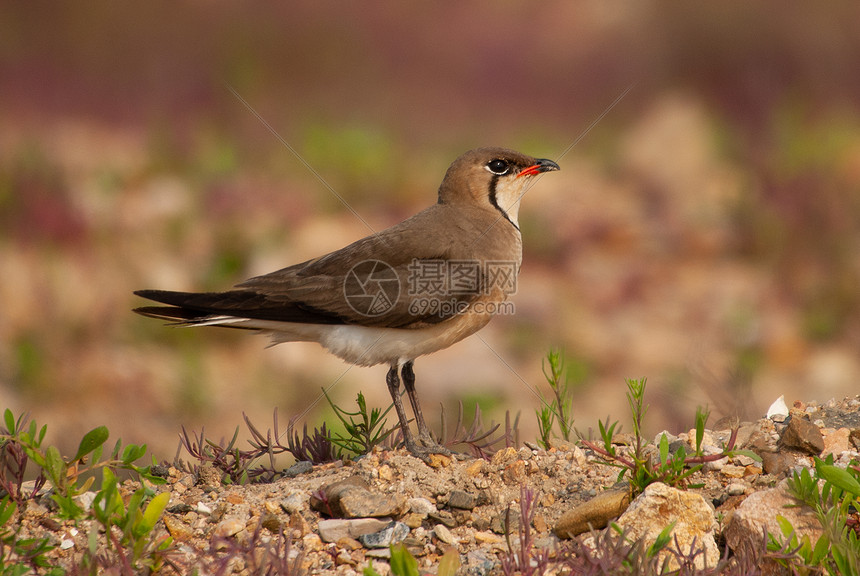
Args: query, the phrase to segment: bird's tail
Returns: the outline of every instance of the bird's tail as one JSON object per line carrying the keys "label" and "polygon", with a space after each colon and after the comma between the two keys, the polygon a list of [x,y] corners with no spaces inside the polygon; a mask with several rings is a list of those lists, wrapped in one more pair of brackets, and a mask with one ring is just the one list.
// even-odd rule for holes
{"label": "bird's tail", "polygon": [[292,341],[320,341],[320,325],[331,322],[308,323],[305,319],[309,312],[289,306],[260,306],[265,297],[255,291],[240,290],[217,293],[192,293],[157,290],[140,290],[133,292],[137,295],[168,306],[146,306],[133,309],[133,311],[144,316],[171,321],[172,326],[217,326],[258,331],[268,334],[272,337],[271,345]]}
{"label": "bird's tail", "polygon": [[168,306],[148,306],[136,308],[132,311],[142,315],[172,321],[179,325],[196,326],[219,325],[237,328],[260,329],[273,329],[272,326],[279,323],[318,324],[328,325],[344,323],[343,319],[334,314],[314,308],[301,302],[294,302],[282,296],[273,297],[254,290],[239,289],[222,292],[212,292],[198,293],[156,290],[140,290],[133,292],[137,295]]}
{"label": "bird's tail", "polygon": [[148,306],[135,308],[133,311],[144,316],[171,321],[177,325],[194,326],[219,325],[238,328],[244,328],[235,324],[248,320],[246,314],[260,298],[258,294],[248,291],[213,293],[194,293],[158,290],[137,290],[134,294],[168,306]]}

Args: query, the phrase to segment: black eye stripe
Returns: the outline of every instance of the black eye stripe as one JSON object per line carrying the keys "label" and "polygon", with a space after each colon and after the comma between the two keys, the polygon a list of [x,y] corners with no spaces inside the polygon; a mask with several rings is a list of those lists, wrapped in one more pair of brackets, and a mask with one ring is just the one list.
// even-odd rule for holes
{"label": "black eye stripe", "polygon": [[506,220],[518,230],[519,230],[519,226],[512,221],[506,210],[501,207],[498,202],[496,193],[496,189],[499,178],[502,175],[496,174],[491,179],[489,190],[489,200],[492,206],[496,208]]}

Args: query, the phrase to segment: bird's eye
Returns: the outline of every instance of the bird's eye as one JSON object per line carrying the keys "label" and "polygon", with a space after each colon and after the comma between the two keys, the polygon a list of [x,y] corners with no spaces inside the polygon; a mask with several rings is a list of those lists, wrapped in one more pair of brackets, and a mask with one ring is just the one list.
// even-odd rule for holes
{"label": "bird's eye", "polygon": [[494,174],[498,175],[502,175],[508,172],[509,166],[507,162],[503,160],[499,159],[494,159],[487,164],[488,170]]}

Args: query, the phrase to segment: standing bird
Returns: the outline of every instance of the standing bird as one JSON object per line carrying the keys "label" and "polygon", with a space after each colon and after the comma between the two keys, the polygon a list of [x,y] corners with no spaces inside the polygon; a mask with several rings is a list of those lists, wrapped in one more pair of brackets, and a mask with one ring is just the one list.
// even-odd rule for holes
{"label": "standing bird", "polygon": [[[219,326],[254,330],[269,334],[273,344],[294,341],[318,342],[329,352],[350,363],[367,367],[383,363],[390,365],[386,380],[399,420],[406,449],[426,461],[430,453],[449,453],[434,440],[425,422],[416,396],[413,363],[417,357],[444,349],[483,328],[514,291],[523,254],[518,218],[520,201],[534,175],[560,169],[554,161],[535,158],[504,148],[481,148],[467,152],[453,162],[440,185],[437,203],[395,226],[366,237],[332,253],[245,281],[224,292],[195,293],[155,290],[135,291],[140,296],[168,306],[144,306],[133,311],[146,316],[171,320],[182,326]],[[401,377],[414,414],[418,435],[412,433],[400,396]]]}

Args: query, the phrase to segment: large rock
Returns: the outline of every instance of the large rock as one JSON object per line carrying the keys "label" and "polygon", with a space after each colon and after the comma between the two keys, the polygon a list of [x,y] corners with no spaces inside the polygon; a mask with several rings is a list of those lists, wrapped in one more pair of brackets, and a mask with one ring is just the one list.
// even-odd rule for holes
{"label": "large rock", "polygon": [[818,456],[826,448],[820,428],[808,420],[798,415],[794,415],[780,438],[780,445],[786,448],[795,449],[813,455]]}
{"label": "large rock", "polygon": [[579,505],[564,514],[559,520],[554,529],[555,534],[560,538],[571,538],[589,531],[603,529],[609,521],[621,515],[628,507],[630,503],[631,493],[629,486],[603,491],[590,500]]}
{"label": "large rock", "polygon": [[669,549],[675,549],[683,555],[690,555],[691,548],[704,551],[695,558],[696,568],[715,567],[721,557],[714,536],[717,525],[714,516],[714,510],[700,494],[676,489],[661,483],[655,483],[648,486],[643,493],[636,498],[619,518],[617,522],[625,531],[625,536],[633,540],[644,539],[647,545],[651,545],[664,528],[674,522],[673,540],[662,553],[662,558],[668,558],[670,569],[679,569],[677,562]]}
{"label": "large rock", "polygon": [[[790,496],[786,489],[787,485],[784,480],[775,488],[757,492],[750,495],[733,511],[728,519],[724,533],[727,544],[736,554],[752,555],[756,551],[762,551],[766,532],[782,538],[782,532],[777,521],[778,515],[786,518],[794,528],[799,540],[808,535],[814,546],[823,531],[813,510],[805,506],[797,506],[798,502]],[[780,572],[772,561],[769,565],[762,567],[764,574],[772,574]]]}
{"label": "large rock", "polygon": [[386,548],[393,544],[403,541],[408,536],[410,531],[409,527],[400,522],[392,521],[383,529],[377,532],[359,536],[358,540],[367,548]]}
{"label": "large rock", "polygon": [[367,482],[359,477],[352,477],[324,486],[310,497],[310,504],[311,508],[324,514],[337,518],[392,517],[398,517],[405,511],[406,499],[402,494],[381,494],[370,491]]}
{"label": "large rock", "polygon": [[836,429],[828,428],[821,431],[823,435],[823,439],[825,448],[820,456],[825,457],[830,454],[834,454],[834,458],[838,459],[842,454],[853,450],[852,443],[850,437],[852,431],[847,428],[842,428]]}
{"label": "large rock", "polygon": [[391,521],[372,518],[363,518],[350,520],[338,519],[320,520],[318,524],[318,530],[320,538],[325,542],[336,542],[341,539],[346,537],[357,539],[361,536],[374,533],[383,530],[391,524]]}

